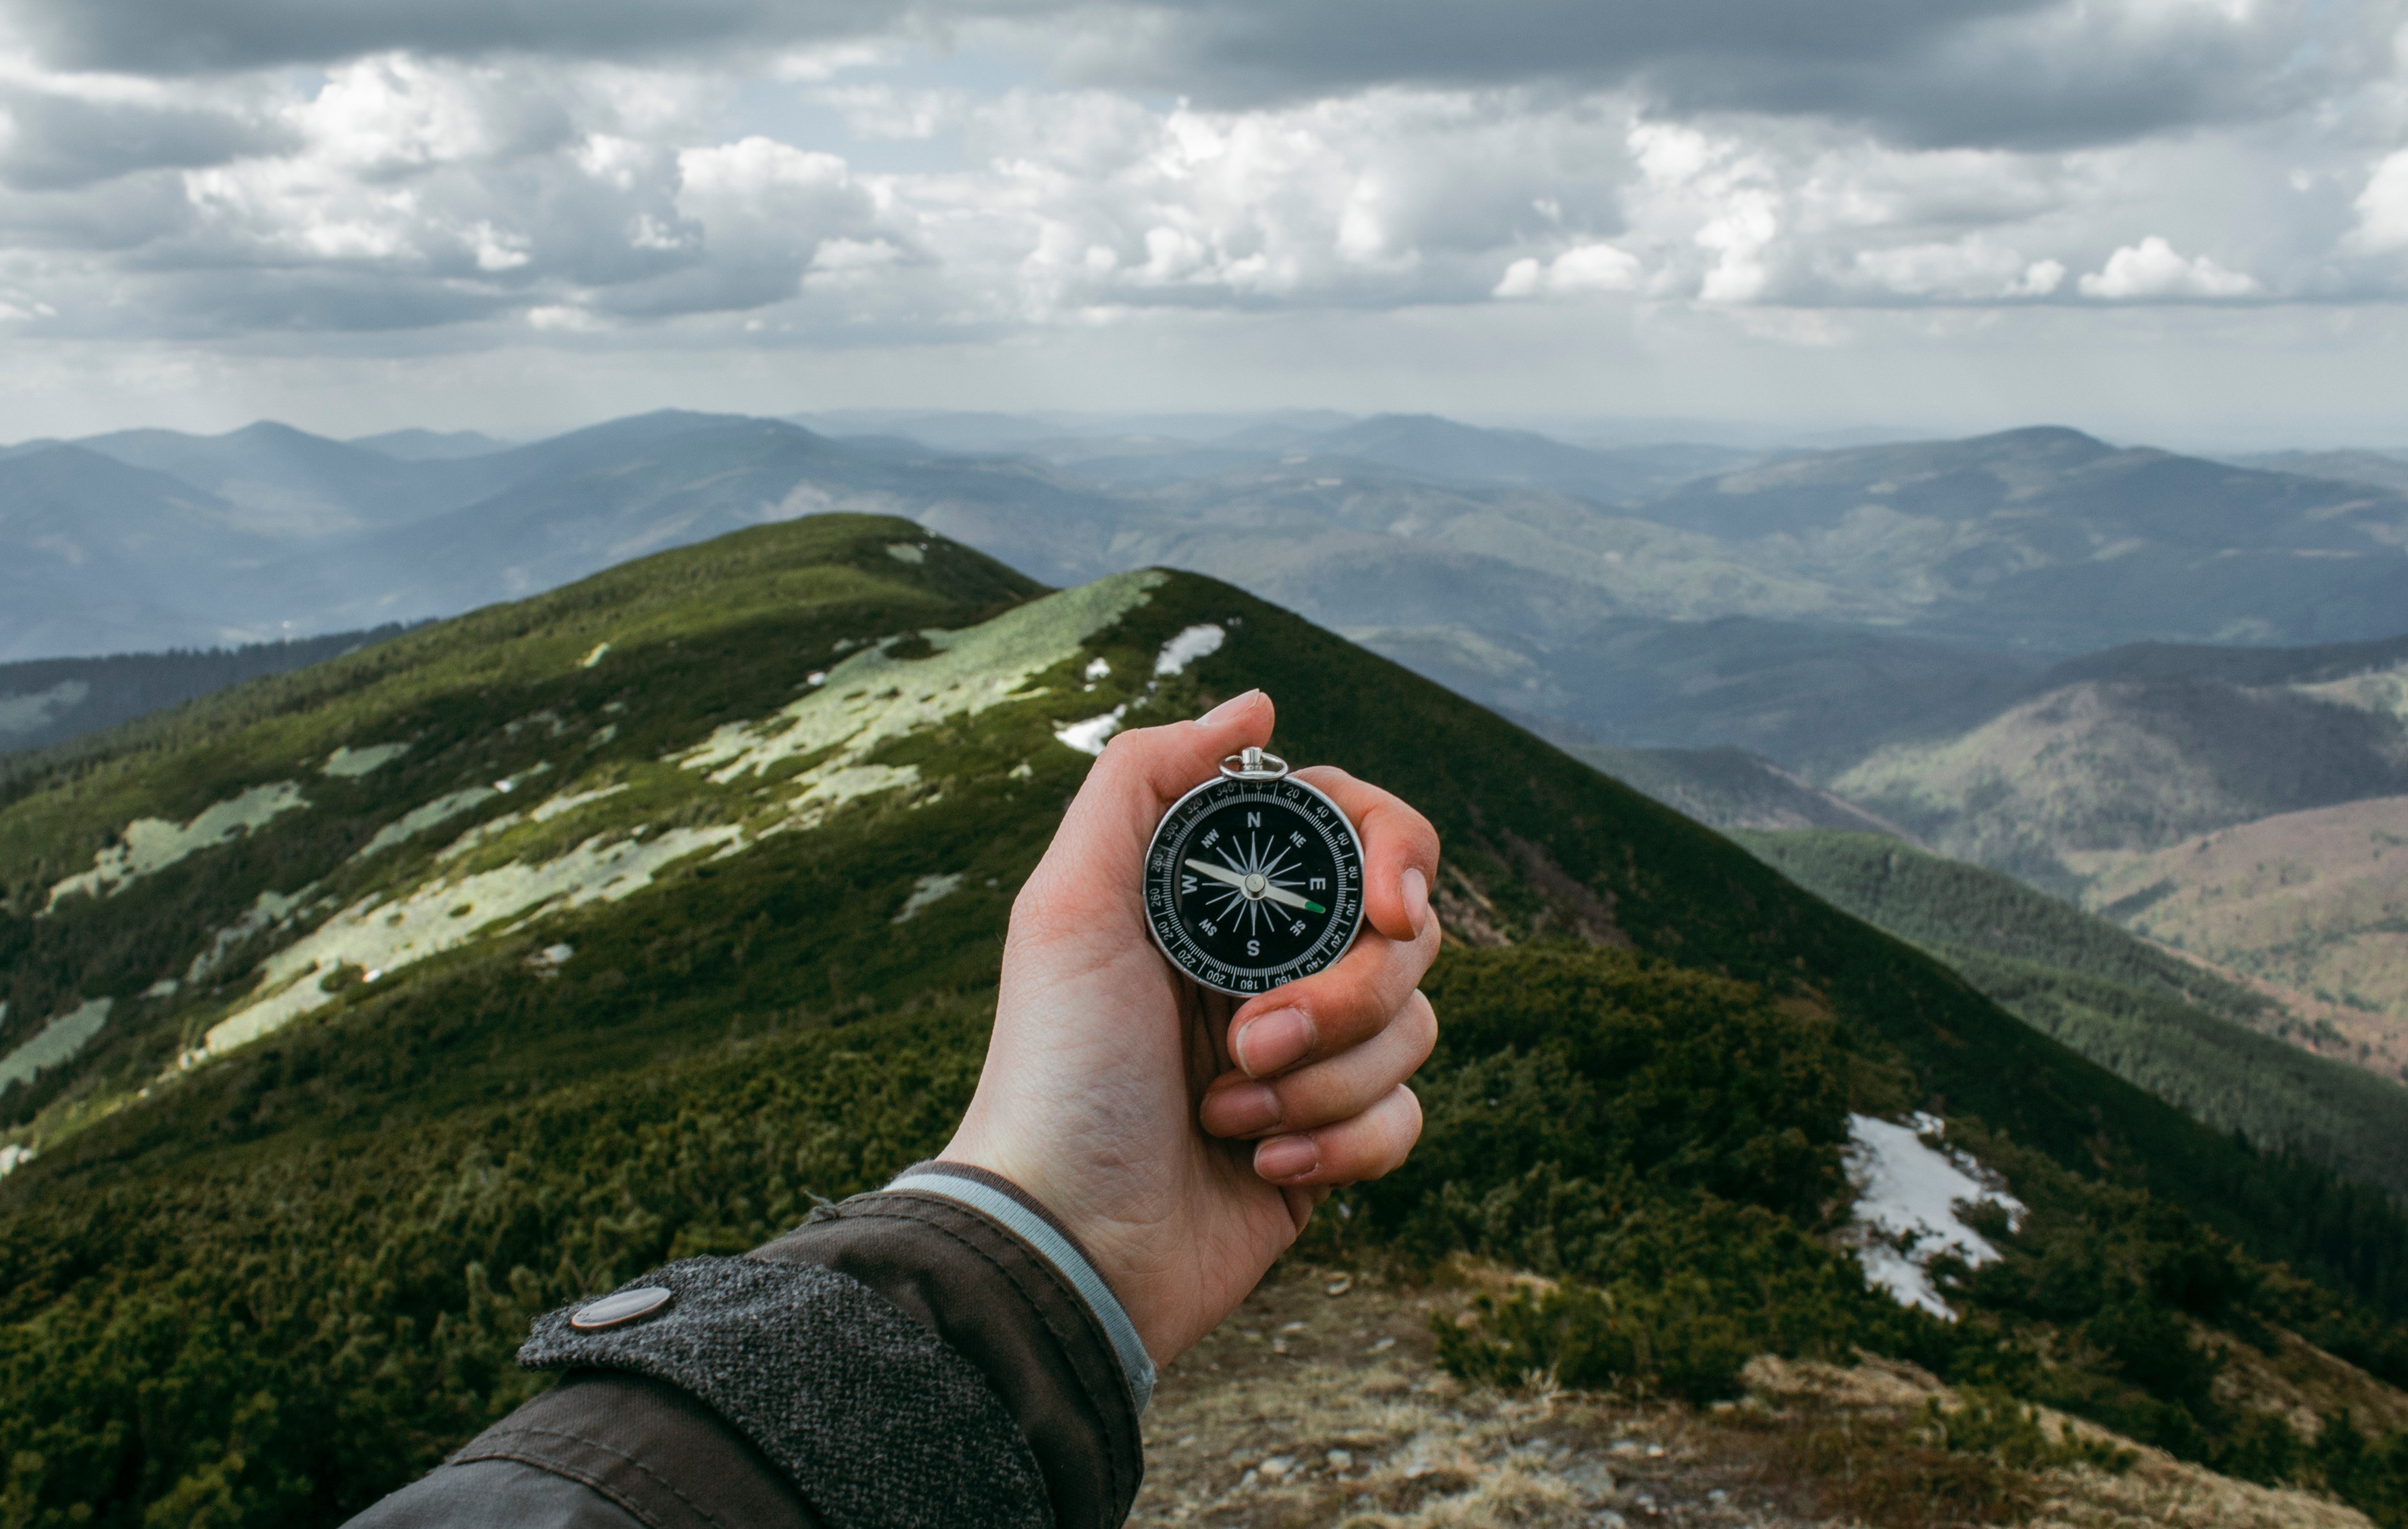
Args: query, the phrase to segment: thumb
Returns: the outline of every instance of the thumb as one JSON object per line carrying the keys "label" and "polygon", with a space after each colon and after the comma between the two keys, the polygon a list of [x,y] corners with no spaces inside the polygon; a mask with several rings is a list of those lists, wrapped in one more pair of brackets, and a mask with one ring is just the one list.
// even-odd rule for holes
{"label": "thumb", "polygon": [[1199,720],[1125,732],[1112,738],[1066,816],[1064,827],[1080,837],[1135,834],[1140,853],[1164,811],[1198,784],[1213,778],[1222,760],[1249,747],[1262,747],[1270,740],[1276,710],[1269,697],[1257,688],[1225,702]]}

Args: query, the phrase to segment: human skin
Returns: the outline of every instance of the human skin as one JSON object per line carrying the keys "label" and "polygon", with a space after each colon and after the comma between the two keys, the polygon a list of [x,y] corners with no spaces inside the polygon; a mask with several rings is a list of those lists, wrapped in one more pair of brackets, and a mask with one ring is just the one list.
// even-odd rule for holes
{"label": "human skin", "polygon": [[1384,1176],[1403,1162],[1422,1128],[1420,1105],[1405,1083],[1435,1045],[1437,1018],[1416,986],[1437,952],[1440,933],[1427,903],[1440,847],[1428,821],[1391,794],[1327,766],[1296,773],[1337,802],[1357,827],[1365,860],[1365,924],[1348,953],[1329,968],[1237,1005],[1180,977],[1150,940],[1139,893],[1141,861],[1162,813],[1233,753],[1269,743],[1275,710],[1266,694],[1250,691],[1197,721],[1122,733],[1104,750],[1012,909],[992,1039],[976,1093],[943,1158],[1000,1173],[1040,1201],[1078,1237],[1111,1285],[1156,1363],[1166,1364],[1209,1332],[1251,1291],[1332,1188]]}

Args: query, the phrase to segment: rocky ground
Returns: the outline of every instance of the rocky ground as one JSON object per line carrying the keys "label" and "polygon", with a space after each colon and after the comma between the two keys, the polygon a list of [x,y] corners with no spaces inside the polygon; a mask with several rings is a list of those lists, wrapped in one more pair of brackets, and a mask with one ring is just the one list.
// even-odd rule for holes
{"label": "rocky ground", "polygon": [[[1129,1522],[1140,1529],[1185,1524],[1223,1529],[1639,1529],[1658,1525],[1745,1525],[1748,1529],[2015,1523],[2078,1529],[2366,1529],[2359,1513],[2310,1494],[2238,1483],[2077,1423],[2073,1435],[2128,1451],[2122,1470],[2082,1465],[2015,1471],[1985,1456],[1946,1451],[1928,1442],[1927,1404],[1955,1407],[1955,1395],[1912,1366],[1880,1364],[1846,1369],[1760,1360],[1749,1370],[1750,1396],[1700,1413],[1680,1406],[1536,1388],[1515,1395],[1465,1388],[1435,1366],[1429,1318],[1459,1309],[1469,1287],[1407,1286],[1367,1273],[1283,1266],[1215,1333],[1165,1373],[1146,1421],[1148,1477]],[[2042,1412],[2042,1426],[2054,1438],[2065,1420]]]}

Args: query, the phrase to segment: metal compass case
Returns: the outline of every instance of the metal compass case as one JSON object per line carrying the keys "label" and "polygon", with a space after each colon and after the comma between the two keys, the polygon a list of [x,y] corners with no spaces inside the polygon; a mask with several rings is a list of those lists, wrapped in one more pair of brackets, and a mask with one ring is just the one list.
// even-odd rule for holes
{"label": "metal compass case", "polygon": [[1310,785],[1290,777],[1285,761],[1251,747],[1221,763],[1219,778],[1195,788],[1170,807],[1155,829],[1145,861],[1144,907],[1153,937],[1174,965],[1203,987],[1242,998],[1320,971],[1344,954],[1362,924],[1363,862],[1358,834],[1338,804]]}

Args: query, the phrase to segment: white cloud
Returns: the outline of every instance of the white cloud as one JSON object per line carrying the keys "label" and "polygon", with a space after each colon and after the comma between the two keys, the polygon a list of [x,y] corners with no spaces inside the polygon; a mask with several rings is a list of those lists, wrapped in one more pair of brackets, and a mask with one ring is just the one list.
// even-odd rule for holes
{"label": "white cloud", "polygon": [[1633,291],[1640,286],[1643,273],[1639,260],[1612,245],[1602,242],[1578,246],[1561,252],[1544,264],[1532,256],[1514,261],[1493,291],[1494,296],[1509,298]]}
{"label": "white cloud", "polygon": [[[2353,249],[2374,253],[2408,249],[2408,149],[2393,152],[2379,164],[2354,205],[2359,222],[2347,240]],[[2408,52],[2408,25],[2401,30],[2401,49]]]}
{"label": "white cloud", "polygon": [[2228,299],[2257,293],[2260,285],[2252,276],[2229,270],[2205,255],[2186,259],[2162,236],[2151,235],[2136,245],[2118,248],[2109,258],[2101,271],[2082,276],[2077,286],[2084,296],[2111,300],[2186,299]]}

